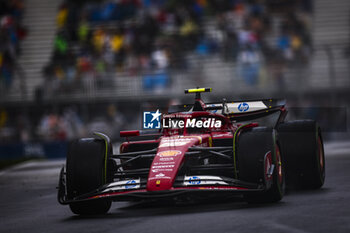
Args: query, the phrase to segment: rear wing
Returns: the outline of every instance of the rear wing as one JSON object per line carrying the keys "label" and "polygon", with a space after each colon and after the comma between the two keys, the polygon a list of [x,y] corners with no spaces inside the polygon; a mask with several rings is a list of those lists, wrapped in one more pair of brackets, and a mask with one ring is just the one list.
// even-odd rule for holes
{"label": "rear wing", "polygon": [[[205,110],[215,113],[220,113],[228,117],[232,120],[237,121],[247,121],[263,117],[270,114],[280,111],[286,114],[285,105],[286,101],[282,99],[265,99],[261,100],[254,100],[232,101],[224,101],[220,103],[207,103]],[[169,113],[182,112],[191,112],[193,109],[193,104],[187,105],[178,105],[170,106],[168,111]]]}

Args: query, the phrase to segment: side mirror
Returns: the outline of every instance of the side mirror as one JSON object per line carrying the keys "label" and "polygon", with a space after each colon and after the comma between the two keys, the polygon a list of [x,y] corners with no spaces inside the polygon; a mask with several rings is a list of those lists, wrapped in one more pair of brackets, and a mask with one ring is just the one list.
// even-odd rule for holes
{"label": "side mirror", "polygon": [[138,130],[131,130],[127,131],[120,131],[120,137],[125,137],[138,136],[140,135],[140,131]]}

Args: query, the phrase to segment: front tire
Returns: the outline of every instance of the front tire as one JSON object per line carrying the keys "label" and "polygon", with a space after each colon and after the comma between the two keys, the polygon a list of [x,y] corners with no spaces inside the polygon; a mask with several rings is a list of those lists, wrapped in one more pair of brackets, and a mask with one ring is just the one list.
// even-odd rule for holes
{"label": "front tire", "polygon": [[[279,144],[278,145],[277,136],[275,130],[265,127],[259,127],[243,131],[238,138],[237,151],[237,156],[239,167],[239,179],[245,181],[255,183],[261,183],[266,187],[265,191],[257,193],[248,193],[244,195],[244,199],[249,203],[267,203],[278,202],[283,198],[284,192],[284,164],[282,161],[282,156]],[[274,166],[271,174],[267,174],[273,163]]]}
{"label": "front tire", "polygon": [[[78,196],[95,190],[108,182],[108,178],[107,167],[110,150],[107,145],[107,152],[106,150],[106,146],[104,141],[100,139],[88,138],[84,138],[72,142],[68,150],[66,166],[67,191],[68,199],[71,200]],[[92,201],[86,201],[76,202],[69,204],[70,208],[73,213],[81,215],[102,214],[107,213],[111,206],[111,200],[94,200]]]}

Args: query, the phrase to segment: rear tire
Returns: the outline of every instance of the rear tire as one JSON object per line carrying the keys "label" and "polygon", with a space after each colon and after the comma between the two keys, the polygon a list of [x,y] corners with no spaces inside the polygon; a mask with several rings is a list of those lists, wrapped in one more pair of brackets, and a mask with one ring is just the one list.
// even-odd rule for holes
{"label": "rear tire", "polygon": [[323,186],[325,179],[325,163],[323,142],[320,128],[314,120],[299,120],[297,121],[293,121],[282,123],[277,128],[281,142],[281,148],[285,157],[286,165],[286,176],[287,186],[294,188],[313,189],[317,189]]}
{"label": "rear tire", "polygon": [[[266,191],[257,193],[250,193],[244,194],[244,199],[250,203],[267,203],[278,202],[283,198],[284,192],[284,169],[279,145],[277,140],[275,131],[273,129],[264,127],[259,127],[244,131],[239,135],[237,146],[237,156],[239,167],[239,179],[245,181],[255,183],[263,183],[267,189]],[[269,177],[266,172],[267,170],[267,156],[269,156],[269,160],[274,166],[273,174]]]}
{"label": "rear tire", "polygon": [[[80,195],[88,193],[95,190],[109,181],[108,170],[107,165],[110,152],[111,152],[109,148],[106,154],[106,146],[104,141],[100,139],[88,138],[84,138],[72,142],[69,148],[67,158],[66,167],[67,191],[68,199],[71,200]],[[94,200],[92,201],[82,201],[69,204],[70,208],[73,213],[81,215],[102,214],[107,213],[111,206],[111,200]]]}

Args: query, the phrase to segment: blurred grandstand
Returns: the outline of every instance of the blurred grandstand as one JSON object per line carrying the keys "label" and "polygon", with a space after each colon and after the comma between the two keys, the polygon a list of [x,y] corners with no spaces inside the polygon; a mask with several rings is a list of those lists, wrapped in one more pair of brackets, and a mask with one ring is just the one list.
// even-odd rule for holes
{"label": "blurred grandstand", "polygon": [[[347,131],[347,107],[349,102],[350,78],[350,0],[336,0],[331,2],[324,0],[168,0],[73,1],[39,0],[3,0],[0,7],[1,26],[0,39],[0,137],[3,142],[23,141],[28,142],[39,140],[50,141],[68,140],[87,135],[93,130],[104,131],[118,141],[118,130],[126,128],[139,128],[141,124],[141,109],[166,106],[171,102],[184,101],[183,88],[202,86],[213,87],[214,93],[209,98],[217,100],[224,97],[228,99],[286,97],[290,106],[303,107],[317,106],[324,107],[345,107],[341,113],[344,120],[336,127],[338,131]],[[339,114],[335,113],[324,122],[335,121]]]}

